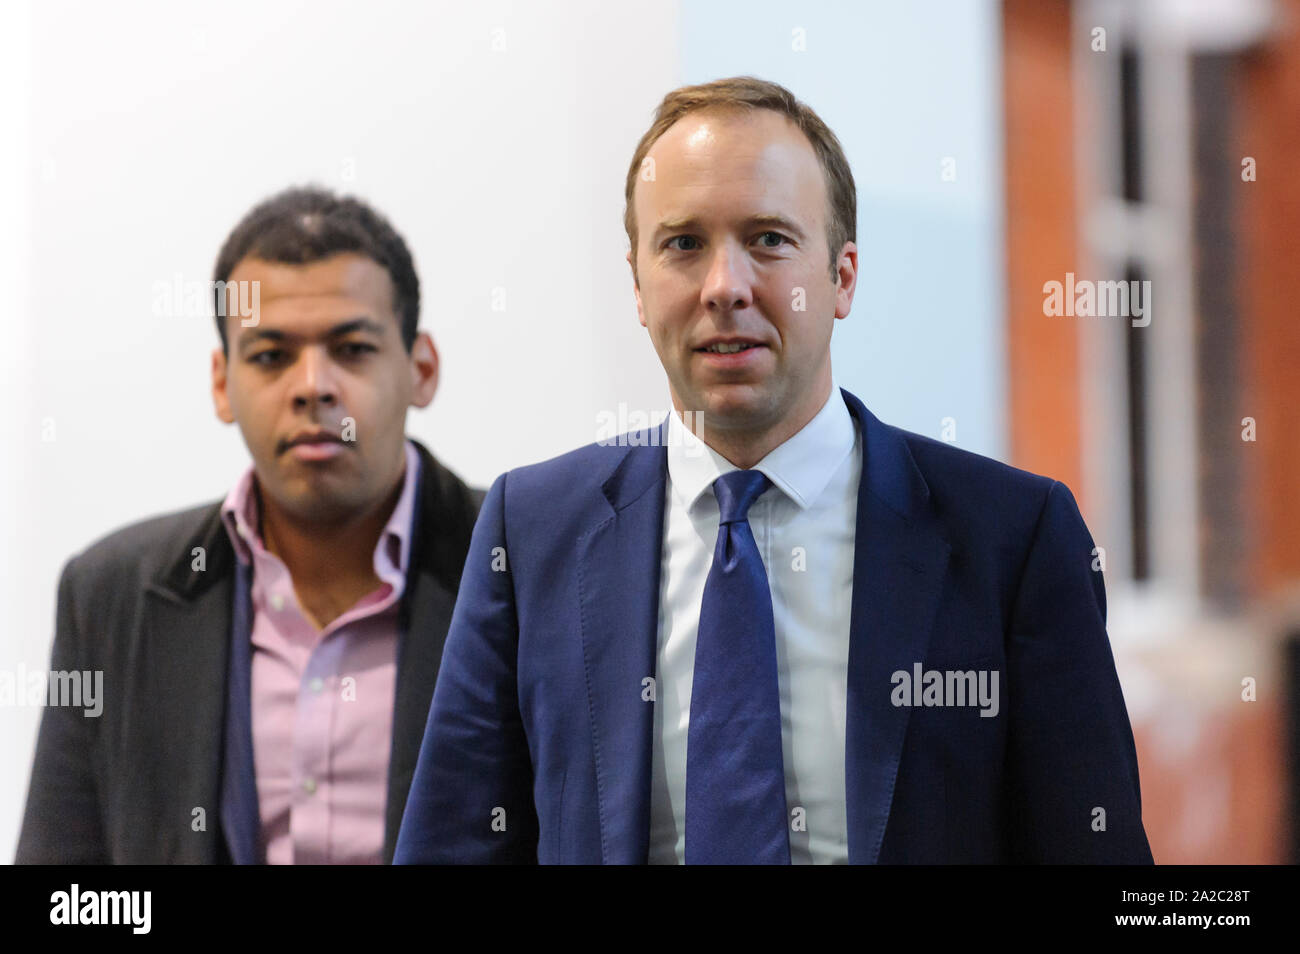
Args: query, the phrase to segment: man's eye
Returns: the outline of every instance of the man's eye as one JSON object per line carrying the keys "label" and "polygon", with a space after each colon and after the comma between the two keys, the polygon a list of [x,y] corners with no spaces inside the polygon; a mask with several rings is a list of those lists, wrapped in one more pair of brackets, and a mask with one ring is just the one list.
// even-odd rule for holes
{"label": "man's eye", "polygon": [[[695,250],[698,246],[698,242],[694,236],[686,235],[681,235],[670,239],[667,244],[668,247],[683,251]],[[689,244],[684,247],[674,243],[684,242]]]}
{"label": "man's eye", "polygon": [[350,357],[355,357],[365,353],[376,352],[377,348],[367,343],[359,342],[347,342],[340,347],[344,354]]}
{"label": "man's eye", "polygon": [[283,357],[283,351],[279,349],[268,349],[254,354],[248,359],[251,363],[268,366],[277,362]]}
{"label": "man's eye", "polygon": [[[760,243],[763,247],[772,248],[779,247],[781,243],[788,243],[789,239],[781,233],[773,231],[768,231],[763,233],[759,237]],[[775,242],[769,242],[768,239],[775,239]]]}

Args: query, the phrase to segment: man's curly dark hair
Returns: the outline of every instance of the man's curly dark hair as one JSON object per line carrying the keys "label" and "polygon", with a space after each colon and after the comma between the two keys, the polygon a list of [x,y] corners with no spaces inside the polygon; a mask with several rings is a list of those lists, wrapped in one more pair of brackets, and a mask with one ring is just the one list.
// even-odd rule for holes
{"label": "man's curly dark hair", "polygon": [[283,264],[308,264],[342,252],[354,252],[371,259],[388,270],[394,287],[394,310],[399,320],[403,344],[409,353],[417,333],[419,313],[419,281],[410,252],[401,236],[382,215],[355,197],[341,197],[321,187],[293,187],[268,198],[245,215],[222,245],[214,270],[217,293],[216,324],[224,352],[229,353],[221,291],[236,265],[248,256]]}

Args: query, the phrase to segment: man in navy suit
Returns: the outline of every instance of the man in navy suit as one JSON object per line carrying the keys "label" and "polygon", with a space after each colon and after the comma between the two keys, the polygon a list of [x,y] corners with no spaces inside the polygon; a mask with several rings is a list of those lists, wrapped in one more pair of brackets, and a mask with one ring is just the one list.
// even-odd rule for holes
{"label": "man in navy suit", "polygon": [[1148,863],[1134,743],[1107,636],[1102,576],[1091,569],[1093,542],[1066,486],[884,424],[833,380],[829,348],[834,320],[848,316],[857,278],[854,181],[835,134],[784,88],[748,77],[676,90],[664,99],[628,170],[626,219],[638,312],[666,371],[673,408],[662,425],[503,474],[486,496],[470,549],[395,853],[395,862],[688,863],[979,863],[1024,862]]}

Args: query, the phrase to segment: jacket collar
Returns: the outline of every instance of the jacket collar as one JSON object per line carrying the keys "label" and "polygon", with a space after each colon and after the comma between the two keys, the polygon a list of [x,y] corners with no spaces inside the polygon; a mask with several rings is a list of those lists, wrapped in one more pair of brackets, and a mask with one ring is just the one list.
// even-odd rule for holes
{"label": "jacket collar", "polygon": [[[876,418],[855,395],[842,388],[839,393],[863,436],[863,478],[866,489],[901,518],[909,519],[925,511],[929,500],[929,490],[899,432]],[[653,428],[627,435],[625,452],[611,465],[611,471],[602,483],[602,490],[614,511],[619,511],[634,502],[651,487],[662,484],[667,472],[666,446],[671,438],[668,417],[662,423]]]}
{"label": "jacket collar", "polygon": [[[412,438],[420,463],[410,544],[411,550],[407,576],[426,574],[444,586],[457,588],[464,559],[464,546],[468,541],[467,531],[472,531],[473,521],[455,520],[445,511],[456,508],[458,491],[464,489],[459,480],[449,471],[418,441]],[[172,561],[163,567],[153,581],[154,587],[177,602],[192,602],[212,586],[230,577],[236,558],[221,512],[221,503],[214,503]],[[420,528],[445,527],[449,534],[430,534],[427,540]],[[203,560],[196,559],[201,551]]]}

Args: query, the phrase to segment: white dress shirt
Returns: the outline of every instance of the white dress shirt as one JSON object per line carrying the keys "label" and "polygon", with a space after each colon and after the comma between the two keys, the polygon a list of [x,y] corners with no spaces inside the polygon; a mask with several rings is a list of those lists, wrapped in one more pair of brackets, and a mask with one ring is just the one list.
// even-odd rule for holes
{"label": "white dress shirt", "polygon": [[[773,602],[787,810],[803,809],[802,819],[789,834],[792,863],[846,863],[848,859],[845,770],[847,672],[858,488],[861,471],[861,437],[834,381],[828,401],[809,424],[754,465],[773,482],[750,508],[748,519],[767,573]],[[684,863],[687,745],[696,642],[703,595],[719,529],[719,510],[711,483],[736,467],[688,432],[677,414],[669,411],[668,469],[661,571],[651,798],[650,863]]]}

